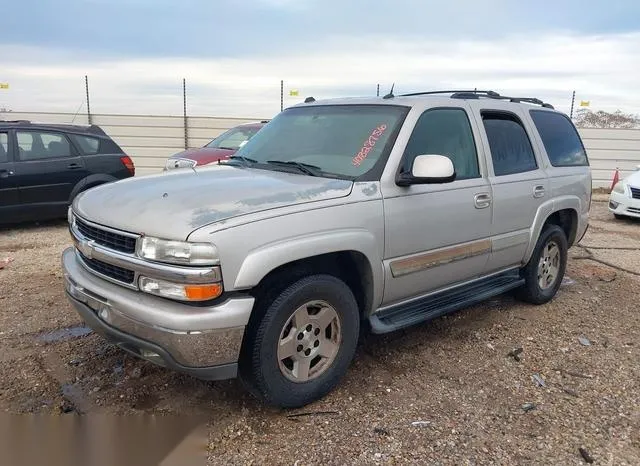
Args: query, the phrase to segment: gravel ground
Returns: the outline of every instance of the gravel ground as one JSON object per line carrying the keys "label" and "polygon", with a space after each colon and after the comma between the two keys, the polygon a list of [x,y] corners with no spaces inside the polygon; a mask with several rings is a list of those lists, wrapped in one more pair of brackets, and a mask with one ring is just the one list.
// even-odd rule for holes
{"label": "gravel ground", "polygon": [[[446,318],[388,335],[366,337],[344,382],[327,397],[303,409],[289,412],[264,407],[243,391],[237,381],[206,383],[136,360],[86,330],[64,297],[59,262],[60,252],[70,243],[64,222],[0,230],[0,264],[11,258],[0,272],[0,398],[0,410],[11,413],[166,414],[204,415],[209,421],[209,464],[564,464],[586,464],[578,449],[584,447],[597,464],[640,465],[640,319],[637,301],[640,270],[640,221],[615,221],[602,201],[593,202],[591,228],[579,247],[571,249],[566,281],[554,302],[538,307],[520,304],[506,295]],[[515,348],[523,348],[517,360],[509,355]]]}

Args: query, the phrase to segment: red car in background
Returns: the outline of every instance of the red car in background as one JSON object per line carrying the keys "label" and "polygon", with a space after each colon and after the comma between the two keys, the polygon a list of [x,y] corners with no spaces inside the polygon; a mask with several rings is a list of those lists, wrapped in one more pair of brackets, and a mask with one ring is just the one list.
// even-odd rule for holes
{"label": "red car in background", "polygon": [[189,149],[176,154],[167,159],[165,166],[165,170],[181,168],[190,168],[208,164],[228,159],[232,155],[262,128],[269,121],[262,121],[260,122],[243,124],[230,129],[223,133],[201,148]]}

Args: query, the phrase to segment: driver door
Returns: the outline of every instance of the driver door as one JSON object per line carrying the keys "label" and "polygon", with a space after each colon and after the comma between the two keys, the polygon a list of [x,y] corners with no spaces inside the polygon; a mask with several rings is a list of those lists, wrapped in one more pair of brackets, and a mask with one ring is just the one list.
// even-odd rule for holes
{"label": "driver door", "polygon": [[445,155],[452,160],[456,173],[456,180],[450,183],[413,185],[408,187],[383,186],[385,221],[385,285],[383,305],[389,305],[480,276],[485,269],[491,250],[490,238],[492,211],[491,188],[486,176],[486,169],[478,149],[479,134],[472,124],[466,108],[460,107],[427,109],[420,115],[408,140],[401,162],[400,171],[410,171],[416,155],[432,154]]}

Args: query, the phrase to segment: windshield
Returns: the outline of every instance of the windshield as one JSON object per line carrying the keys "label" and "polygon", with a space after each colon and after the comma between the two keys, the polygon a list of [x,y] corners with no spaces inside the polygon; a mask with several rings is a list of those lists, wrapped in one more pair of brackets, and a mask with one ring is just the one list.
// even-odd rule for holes
{"label": "windshield", "polygon": [[210,142],[204,147],[211,148],[216,148],[236,150],[243,146],[251,137],[257,133],[260,128],[258,127],[236,127],[225,132]]}
{"label": "windshield", "polygon": [[259,164],[257,168],[281,168],[287,165],[280,162],[291,162],[314,167],[323,175],[356,178],[370,171],[388,148],[387,144],[406,113],[407,108],[388,105],[329,105],[325,106],[296,107],[285,110],[278,115],[235,154],[239,158],[245,158]]}

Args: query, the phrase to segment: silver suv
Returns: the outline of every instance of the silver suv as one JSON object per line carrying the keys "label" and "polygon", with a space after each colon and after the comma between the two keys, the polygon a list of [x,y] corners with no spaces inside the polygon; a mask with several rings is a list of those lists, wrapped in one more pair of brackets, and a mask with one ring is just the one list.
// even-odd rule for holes
{"label": "silver suv", "polygon": [[591,196],[591,174],[584,147],[570,119],[539,99],[506,97],[491,91],[447,91],[385,97],[318,101],[311,98],[280,113],[226,163],[126,180],[95,188],[77,197],[68,214],[75,247],[65,250],[62,260],[67,293],[75,308],[91,327],[127,351],[152,362],[208,380],[240,377],[247,389],[270,404],[296,408],[324,396],[341,380],[354,356],[361,327],[380,334],[424,322],[511,290],[528,303],[541,304],[554,298],[565,272],[568,249],[586,233]]}

